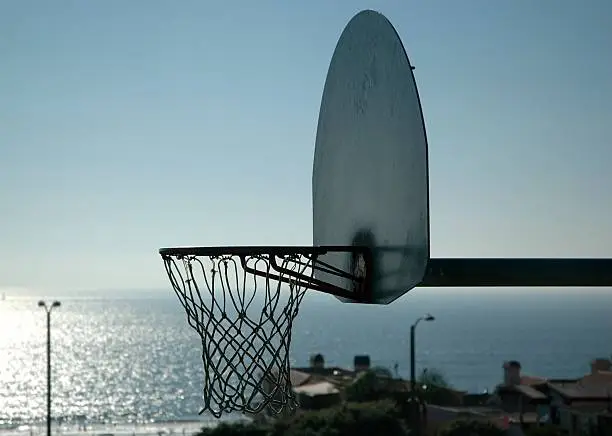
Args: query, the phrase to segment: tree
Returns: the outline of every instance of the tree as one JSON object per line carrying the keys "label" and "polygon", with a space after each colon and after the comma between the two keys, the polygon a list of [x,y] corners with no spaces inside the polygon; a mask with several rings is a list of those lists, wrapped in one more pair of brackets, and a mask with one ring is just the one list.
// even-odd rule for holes
{"label": "tree", "polygon": [[422,386],[426,386],[428,387],[433,386],[441,388],[446,388],[448,389],[452,387],[444,375],[441,371],[434,368],[424,368],[421,372],[418,378],[418,384]]}
{"label": "tree", "polygon": [[390,369],[387,368],[382,366],[376,366],[371,368],[371,371],[377,375],[378,377],[385,378],[393,378],[393,374]]}
{"label": "tree", "polygon": [[429,369],[425,368],[421,373],[418,379],[419,394],[424,401],[430,404],[434,404],[444,406],[453,406],[461,404],[461,399],[453,389],[441,371],[434,369]]}
{"label": "tree", "polygon": [[366,402],[378,400],[381,395],[381,384],[379,378],[374,371],[369,370],[361,373],[353,380],[351,384],[346,387],[345,392],[345,400],[352,402]]}

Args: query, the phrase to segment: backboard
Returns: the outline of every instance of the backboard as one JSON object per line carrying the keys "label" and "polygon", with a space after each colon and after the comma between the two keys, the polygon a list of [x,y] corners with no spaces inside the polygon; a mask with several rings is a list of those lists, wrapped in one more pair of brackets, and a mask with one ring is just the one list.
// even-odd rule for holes
{"label": "backboard", "polygon": [[[353,17],[342,32],[330,62],[321,103],[315,146],[312,186],[313,214],[313,246],[368,246],[372,252],[371,303],[386,304],[396,299],[420,283],[424,277],[429,257],[428,174],[427,142],[422,112],[412,68],[400,39],[391,23],[381,14],[366,9]],[[345,271],[351,271],[353,260],[350,253],[333,252],[320,257],[323,261]],[[347,279],[317,271],[315,276],[341,287],[351,287]]]}

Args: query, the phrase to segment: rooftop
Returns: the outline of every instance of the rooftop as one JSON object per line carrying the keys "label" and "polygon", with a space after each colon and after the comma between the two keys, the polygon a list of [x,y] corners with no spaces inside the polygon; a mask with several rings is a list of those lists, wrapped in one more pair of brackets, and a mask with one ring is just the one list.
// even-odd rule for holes
{"label": "rooftop", "polygon": [[312,396],[338,394],[339,390],[331,383],[324,381],[318,382],[304,385],[299,387],[293,388],[296,393]]}
{"label": "rooftop", "polygon": [[519,386],[514,386],[514,389],[518,392],[533,400],[545,400],[548,398],[545,394],[534,388],[530,386],[526,385],[517,385]]}
{"label": "rooftop", "polygon": [[549,387],[564,397],[570,399],[599,400],[612,400],[612,371],[599,371],[592,374],[589,374],[574,382],[548,382]]}

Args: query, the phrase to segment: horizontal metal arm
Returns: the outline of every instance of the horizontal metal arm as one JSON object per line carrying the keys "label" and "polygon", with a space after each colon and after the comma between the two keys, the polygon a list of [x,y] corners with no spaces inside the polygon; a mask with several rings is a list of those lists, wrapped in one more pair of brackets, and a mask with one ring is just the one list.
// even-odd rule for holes
{"label": "horizontal metal arm", "polygon": [[504,258],[439,258],[429,260],[425,277],[419,286],[430,287],[581,287],[612,287],[612,259],[586,259]]}

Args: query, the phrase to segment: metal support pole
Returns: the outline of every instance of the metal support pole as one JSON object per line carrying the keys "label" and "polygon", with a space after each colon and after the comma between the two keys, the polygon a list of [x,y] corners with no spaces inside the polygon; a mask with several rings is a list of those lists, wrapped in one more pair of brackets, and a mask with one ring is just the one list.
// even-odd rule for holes
{"label": "metal support pole", "polygon": [[508,259],[498,258],[439,258],[429,260],[426,273],[420,286],[431,287],[538,287],[542,286],[579,287],[607,287],[612,286],[612,259],[597,258],[593,259],[546,259],[512,258]]}
{"label": "metal support pole", "polygon": [[47,436],[51,436],[51,327],[50,323],[51,317],[51,312],[50,307],[46,314],[47,316]]}
{"label": "metal support pole", "polygon": [[410,328],[410,379],[411,395],[413,398],[416,389],[416,385],[415,354],[415,330],[416,324],[412,324]]}
{"label": "metal support pole", "polygon": [[47,353],[47,436],[51,436],[51,313],[54,308],[60,307],[61,303],[58,301],[53,301],[49,306],[42,300],[38,302],[38,306],[44,308],[46,313],[47,335],[47,345],[46,349]]}
{"label": "metal support pole", "polygon": [[417,400],[416,389],[416,375],[415,352],[415,338],[416,328],[420,321],[426,321],[430,322],[436,320],[431,314],[427,314],[420,317],[410,326],[410,348],[411,346],[410,354],[410,395],[412,399],[412,416],[414,420],[414,429],[416,436],[420,436],[422,433],[422,407],[426,407],[421,402],[419,397]]}

